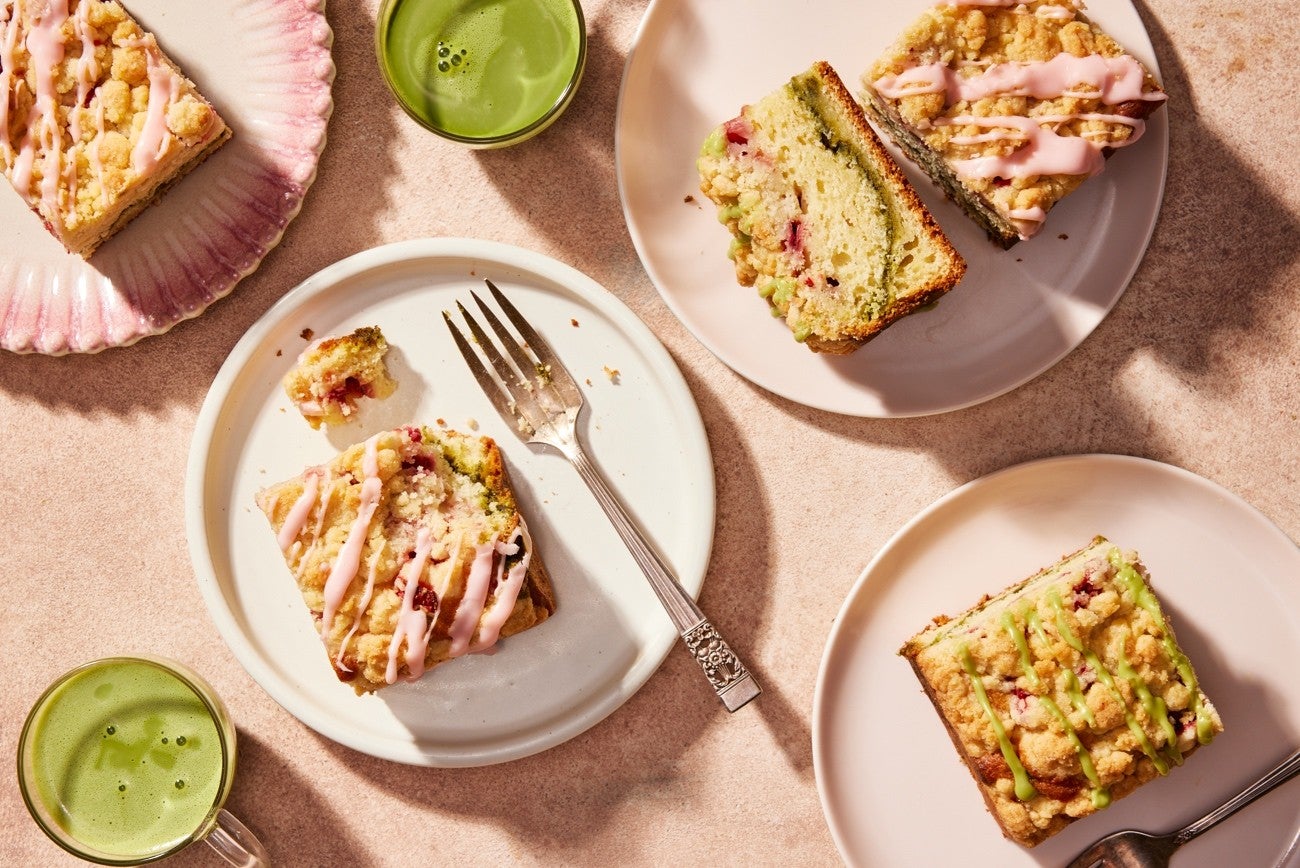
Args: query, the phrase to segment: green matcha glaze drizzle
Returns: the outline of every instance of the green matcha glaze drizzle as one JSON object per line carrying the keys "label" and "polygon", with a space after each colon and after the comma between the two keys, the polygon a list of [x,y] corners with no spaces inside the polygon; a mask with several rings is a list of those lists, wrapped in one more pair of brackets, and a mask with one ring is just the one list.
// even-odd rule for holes
{"label": "green matcha glaze drizzle", "polygon": [[[1103,786],[1089,752],[1060,708],[1050,696],[1042,695],[1037,697],[1054,717],[1075,749],[1083,772],[1092,785],[1091,795],[1093,806],[1098,809],[1107,807],[1111,800],[1109,789]],[[1032,666],[1030,652],[1024,632],[1016,626],[1010,610],[1005,610],[1000,621],[1019,650],[1023,673],[1032,686],[1039,687],[1041,680]],[[1031,609],[1026,614],[1026,623],[1037,622],[1037,613]],[[1048,645],[1038,624],[1038,634],[1044,645]],[[1067,669],[1072,677],[1073,672]]]}
{"label": "green matcha glaze drizzle", "polygon": [[1003,612],[1001,619],[1002,625],[1012,639],[1018,650],[1023,674],[1029,682],[1031,687],[1038,688],[1041,683],[1036,671],[1032,665],[1029,647],[1023,632],[1015,626],[1014,619],[1009,609]]}
{"label": "green matcha glaze drizzle", "polygon": [[1068,644],[1083,656],[1088,665],[1096,672],[1098,680],[1111,690],[1124,708],[1125,720],[1128,727],[1138,741],[1139,745],[1161,775],[1167,774],[1169,768],[1167,763],[1154,747],[1127,705],[1112,676],[1101,664],[1095,653],[1087,649],[1073,632],[1067,621],[1059,592],[1054,587],[1047,592],[1048,599],[1055,612],[1058,631]]}
{"label": "green matcha glaze drizzle", "polygon": [[[1117,573],[1117,577],[1126,585],[1134,596],[1136,603],[1149,613],[1155,620],[1161,633],[1163,646],[1167,655],[1175,667],[1191,696],[1191,707],[1196,719],[1197,740],[1202,745],[1210,743],[1214,736],[1212,717],[1205,713],[1198,682],[1188,659],[1177,646],[1158,602],[1142,577],[1132,565],[1124,561],[1118,549],[1113,549],[1109,555],[1110,563]],[[1176,751],[1176,741],[1170,741]]]}
{"label": "green matcha glaze drizzle", "polygon": [[[1073,669],[1068,667],[1063,667],[1066,680],[1066,691],[1070,698],[1073,705],[1082,715],[1090,727],[1096,727],[1095,716],[1087,704],[1082,689],[1082,685]],[[1047,648],[1051,645],[1042,627],[1041,621],[1036,611],[1030,610],[1026,617],[1029,628],[1033,630],[1041,643]]]}
{"label": "green matcha glaze drizzle", "polygon": [[987,716],[998,740],[1002,755],[1013,775],[1015,796],[1021,801],[1027,801],[1037,796],[1037,791],[1033,786],[1026,771],[1014,749],[999,718],[991,705],[979,674],[967,647],[963,643],[960,647],[961,664],[971,682],[979,703]]}
{"label": "green matcha glaze drizzle", "polygon": [[1183,760],[1181,752],[1177,746],[1177,734],[1169,719],[1166,704],[1163,699],[1152,694],[1147,684],[1134,670],[1121,649],[1119,656],[1118,674],[1129,682],[1135,694],[1143,706],[1149,718],[1159,724],[1166,736],[1166,746],[1175,765],[1181,765]]}

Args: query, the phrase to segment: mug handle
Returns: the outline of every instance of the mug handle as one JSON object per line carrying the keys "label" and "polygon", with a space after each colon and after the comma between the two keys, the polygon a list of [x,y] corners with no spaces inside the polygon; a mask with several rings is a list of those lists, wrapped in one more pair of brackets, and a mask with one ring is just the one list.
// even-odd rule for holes
{"label": "mug handle", "polygon": [[226,809],[222,808],[217,815],[217,823],[204,840],[224,859],[231,865],[237,868],[269,868],[270,864],[269,856],[260,841],[245,825]]}

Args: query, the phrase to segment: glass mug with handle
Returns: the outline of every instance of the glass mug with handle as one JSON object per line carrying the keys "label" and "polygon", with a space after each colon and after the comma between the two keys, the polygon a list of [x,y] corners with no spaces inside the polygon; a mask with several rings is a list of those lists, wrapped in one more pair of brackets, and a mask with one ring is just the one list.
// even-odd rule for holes
{"label": "glass mug with handle", "polygon": [[270,865],[266,852],[254,835],[223,807],[234,780],[237,733],[221,700],[204,680],[184,665],[160,657],[107,657],[78,666],[55,681],[43,694],[28,715],[18,743],[18,773],[24,801],[39,826],[55,843],[82,859],[108,865],[139,865],[165,858],[199,840],[204,840],[231,864],[248,868]]}

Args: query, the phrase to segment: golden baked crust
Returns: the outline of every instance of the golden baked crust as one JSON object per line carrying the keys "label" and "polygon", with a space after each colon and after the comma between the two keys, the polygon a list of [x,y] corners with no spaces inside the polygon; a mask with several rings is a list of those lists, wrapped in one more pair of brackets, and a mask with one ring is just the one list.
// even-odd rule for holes
{"label": "golden baked crust", "polygon": [[1147,573],[1134,552],[1125,552],[1099,536],[1091,544],[953,619],[941,617],[906,643],[900,652],[911,664],[1007,838],[1031,848],[1079,818],[1092,814],[1177,765],[1224,728],[1217,712],[1203,692],[1148,583]]}
{"label": "golden baked crust", "polygon": [[215,109],[116,0],[5,0],[0,3],[0,156],[9,182],[69,251],[86,257],[162,191],[198,164],[230,136],[230,131]]}
{"label": "golden baked crust", "polygon": [[440,662],[493,647],[497,640],[533,627],[554,613],[556,605],[550,581],[516,506],[499,449],[489,438],[411,426],[381,433],[346,450],[329,463],[257,493],[257,503],[269,519],[289,567],[315,620],[335,673],[359,693],[374,691],[400,680],[414,680]]}
{"label": "golden baked crust", "polygon": [[1146,117],[1162,105],[1166,96],[1152,75],[1111,37],[1086,18],[1070,0],[1035,0],[1026,3],[937,5],[927,9],[863,75],[866,109],[873,119],[1000,244],[1008,246],[1037,232],[1052,207],[1103,166],[1105,155],[1139,139]]}
{"label": "golden baked crust", "polygon": [[348,421],[355,412],[359,399],[363,397],[382,399],[392,395],[397,383],[389,376],[385,361],[389,346],[380,328],[368,325],[345,335],[327,337],[313,343],[301,353],[295,365],[283,378],[282,385],[286,394],[314,430],[326,425],[339,425]]}
{"label": "golden baked crust", "polygon": [[734,235],[730,252],[741,285],[754,285],[800,341],[816,352],[850,353],[897,319],[933,301],[956,285],[966,267],[866,122],[861,110],[830,65],[820,62],[759,102],[743,108],[740,116],[717,127],[705,142],[697,162],[702,192],[718,206],[719,219]]}

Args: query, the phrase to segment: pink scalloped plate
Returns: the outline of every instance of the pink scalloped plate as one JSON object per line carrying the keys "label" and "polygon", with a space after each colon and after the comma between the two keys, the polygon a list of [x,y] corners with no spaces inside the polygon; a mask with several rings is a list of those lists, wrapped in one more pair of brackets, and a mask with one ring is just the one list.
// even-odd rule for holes
{"label": "pink scalloped plate", "polygon": [[130,11],[211,100],[235,132],[232,139],[86,260],[67,253],[7,184],[0,187],[0,348],[23,353],[92,353],[163,332],[228,294],[279,241],[314,179],[333,105],[331,91],[335,70],[331,55],[332,33],[324,14],[324,0],[217,0],[202,4],[177,4],[171,0],[127,0]]}

